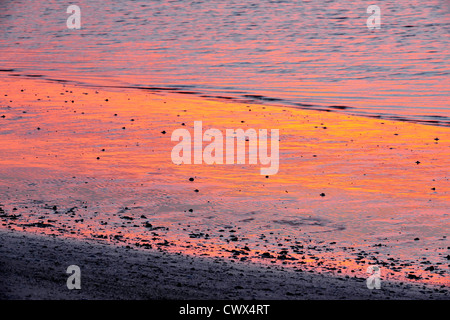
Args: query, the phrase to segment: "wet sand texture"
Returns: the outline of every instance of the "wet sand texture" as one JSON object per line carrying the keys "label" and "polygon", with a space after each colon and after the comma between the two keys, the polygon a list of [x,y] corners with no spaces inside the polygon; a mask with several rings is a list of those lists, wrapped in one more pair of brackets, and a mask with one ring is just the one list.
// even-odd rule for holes
{"label": "wet sand texture", "polygon": [[[0,230],[0,265],[2,272],[0,279],[0,299],[219,299],[354,299],[448,299],[450,294],[448,289],[418,284],[383,282],[380,290],[369,290],[366,286],[365,279],[338,277],[282,270],[275,267],[228,262],[219,259],[207,258],[194,258],[180,255],[157,252],[146,252],[92,242],[57,238]],[[68,290],[66,284],[67,276],[66,267],[75,264],[81,268],[81,290]]]}
{"label": "wet sand texture", "polygon": [[[448,260],[449,200],[450,185],[448,179],[450,152],[449,128],[352,116],[345,114],[211,100],[187,95],[123,88],[95,88],[31,78],[1,77],[0,114],[0,212],[1,228],[97,241],[153,251],[159,251],[281,266],[291,270],[364,278],[369,265],[382,265],[384,279],[449,286]],[[169,157],[174,143],[169,140],[174,129],[185,128],[192,131],[193,121],[202,120],[204,128],[216,128],[222,131],[231,128],[280,129],[280,171],[269,178],[260,174],[261,165],[174,165]]]}

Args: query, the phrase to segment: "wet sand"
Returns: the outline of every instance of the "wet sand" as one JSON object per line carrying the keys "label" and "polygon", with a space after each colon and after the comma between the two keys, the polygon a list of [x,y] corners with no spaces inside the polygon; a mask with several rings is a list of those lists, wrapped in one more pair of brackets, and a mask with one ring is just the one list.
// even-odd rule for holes
{"label": "wet sand", "polygon": [[[381,289],[368,290],[365,279],[328,276],[282,269],[276,266],[252,265],[220,259],[193,257],[154,251],[149,252],[86,241],[0,230],[0,265],[2,272],[0,279],[0,299],[152,299],[172,299],[176,300],[195,299],[233,300],[240,299],[274,300],[307,299],[450,299],[450,290],[446,288],[416,284],[382,281]],[[66,285],[67,276],[66,269],[69,265],[79,265],[81,272],[81,290],[69,290]]]}
{"label": "wet sand", "polygon": [[[274,284],[260,289],[255,271],[250,271],[247,291],[236,293],[234,289],[242,279],[230,280],[223,278],[223,290],[209,293],[194,287],[192,295],[182,289],[161,291],[161,298],[207,298],[252,297],[250,293],[261,289],[256,298],[316,297],[372,297],[380,293],[368,293],[364,281],[368,266],[377,264],[383,267],[383,279],[394,282],[392,298],[414,298],[421,294],[438,298],[449,289],[449,185],[448,173],[450,154],[449,128],[352,116],[342,113],[295,109],[209,99],[157,90],[85,87],[67,83],[19,76],[3,76],[1,80],[0,105],[0,229],[46,235],[30,247],[38,264],[52,264],[57,255],[54,250],[47,251],[41,241],[50,241],[51,237],[67,238],[80,252],[75,256],[85,264],[96,263],[83,253],[87,241],[95,240],[94,253],[121,251],[104,262],[110,269],[103,269],[99,280],[109,283],[114,261],[119,260],[158,256],[201,265],[204,271],[216,259],[249,271],[256,265],[264,265],[259,270],[284,268],[283,274],[295,283],[287,291],[281,281],[264,273]],[[192,131],[193,121],[203,120],[204,128],[280,129],[280,172],[269,177],[260,174],[261,165],[174,165],[170,159],[171,149],[176,143],[170,141],[170,134],[181,127]],[[26,268],[30,267],[17,245],[17,237],[5,235],[5,262],[22,272],[15,275],[12,268],[7,297],[19,297]],[[345,294],[334,295],[340,281],[351,284]],[[410,292],[397,284],[403,282],[406,289],[434,285],[436,289]],[[129,288],[128,275],[122,274],[122,288]],[[146,286],[136,290],[135,297],[144,297]],[[317,282],[317,291],[306,285],[312,279]],[[37,286],[29,289],[25,296],[35,297],[32,292]],[[294,279],[294,275],[308,275],[307,279]],[[115,298],[128,298],[117,291]],[[36,269],[38,277],[48,276]]]}

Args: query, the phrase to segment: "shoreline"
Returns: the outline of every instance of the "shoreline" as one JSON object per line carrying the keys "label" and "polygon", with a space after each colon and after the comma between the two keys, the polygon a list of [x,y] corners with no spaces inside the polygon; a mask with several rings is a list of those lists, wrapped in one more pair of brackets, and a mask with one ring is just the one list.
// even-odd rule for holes
{"label": "shoreline", "polygon": [[[42,79],[0,78],[3,85],[0,110],[0,134],[4,142],[0,149],[5,156],[0,159],[0,218],[3,228],[83,239],[102,239],[112,243],[223,259],[280,265],[304,272],[324,273],[365,278],[367,266],[383,265],[385,279],[448,287],[447,216],[449,187],[445,162],[450,152],[447,128],[351,116],[337,113],[215,101],[171,93],[154,93],[107,90],[51,83]],[[282,155],[280,172],[267,178],[260,174],[260,165],[174,165],[171,160],[170,132],[180,128],[192,128],[191,124],[199,120],[223,132],[228,128],[282,128],[280,142]]]}
{"label": "shoreline", "polygon": [[[450,299],[450,292],[448,288],[420,284],[400,283],[382,280],[381,289],[368,290],[365,279],[337,277],[304,272],[298,272],[253,264],[234,263],[218,259],[193,257],[154,251],[144,251],[111,245],[106,245],[91,241],[83,241],[38,235],[0,229],[0,264],[2,271],[0,282],[0,300],[70,300],[74,299],[105,300],[234,300],[242,299],[269,300],[381,300]],[[81,290],[68,290],[66,283],[68,276],[65,272],[67,267],[74,264],[79,266],[81,271]]]}
{"label": "shoreline", "polygon": [[[419,115],[409,114],[395,114],[376,112],[370,112],[370,109],[359,109],[351,106],[341,105],[316,105],[305,103],[296,103],[292,101],[284,101],[284,99],[268,97],[256,94],[243,94],[242,97],[237,96],[217,94],[207,92],[189,91],[189,86],[185,87],[142,86],[105,84],[84,82],[79,80],[71,79],[73,80],[56,79],[41,75],[34,75],[15,73],[8,73],[6,77],[22,77],[28,79],[44,81],[56,84],[64,84],[77,87],[104,90],[116,90],[120,89],[127,90],[135,90],[150,93],[162,94],[166,93],[189,97],[193,97],[200,98],[212,101],[218,101],[224,103],[235,103],[240,104],[263,105],[269,107],[284,108],[288,108],[296,110],[337,113],[354,117],[359,117],[416,124],[421,125],[444,127],[450,127],[450,118],[437,115],[429,115],[423,114]],[[0,74],[10,72],[17,72],[13,69],[0,70]]]}

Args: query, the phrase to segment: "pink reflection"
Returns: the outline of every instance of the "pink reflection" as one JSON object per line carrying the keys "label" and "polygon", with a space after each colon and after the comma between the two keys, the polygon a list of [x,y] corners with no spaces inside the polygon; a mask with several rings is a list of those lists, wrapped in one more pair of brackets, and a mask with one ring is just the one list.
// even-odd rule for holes
{"label": "pink reflection", "polygon": [[[349,116],[341,114],[226,102],[161,92],[154,94],[139,90],[115,89],[103,90],[38,80],[9,77],[1,80],[5,96],[0,97],[3,106],[1,122],[0,192],[6,216],[2,218],[2,227],[79,238],[89,238],[145,249],[158,249],[189,254],[277,264],[299,269],[363,276],[368,265],[380,263],[389,279],[412,281],[407,276],[412,273],[424,282],[448,285],[447,249],[449,184],[446,178],[450,156],[448,128]],[[193,121],[202,120],[204,129],[251,128],[280,129],[280,172],[268,178],[259,174],[260,165],[174,165],[169,157],[174,144],[170,140],[170,133],[179,128],[193,129]],[[437,267],[433,270],[425,270],[429,264]]]}

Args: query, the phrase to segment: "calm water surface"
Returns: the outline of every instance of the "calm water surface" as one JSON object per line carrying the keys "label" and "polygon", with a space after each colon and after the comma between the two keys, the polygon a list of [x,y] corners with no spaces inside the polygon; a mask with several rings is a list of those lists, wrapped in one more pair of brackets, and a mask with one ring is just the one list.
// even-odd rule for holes
{"label": "calm water surface", "polygon": [[210,96],[223,96],[307,108],[324,108],[374,116],[421,121],[439,125],[450,125],[448,100],[449,92],[449,55],[450,3],[444,0],[420,1],[415,0],[381,1],[377,3],[381,9],[381,29],[372,31],[366,27],[368,1],[239,1],[229,0],[193,1],[90,1],[80,0],[75,3],[81,7],[82,30],[68,30],[66,24],[68,3],[64,1],[30,1],[20,0],[0,2],[0,69],[14,69],[14,73],[25,75],[40,75],[51,79],[74,80],[90,84],[147,87],[162,87]]}
{"label": "calm water surface", "polygon": [[[382,29],[368,31],[366,10],[371,1],[166,1],[75,1],[81,8],[82,30],[69,30],[66,26],[68,1],[0,1],[0,74],[8,81],[24,77],[20,87],[0,87],[0,152],[0,201],[2,224],[11,228],[123,242],[130,246],[150,244],[177,252],[226,256],[245,261],[259,260],[265,250],[277,255],[286,250],[297,259],[291,263],[302,268],[336,270],[337,265],[350,275],[366,276],[365,263],[377,262],[396,271],[395,279],[406,279],[409,271],[422,276],[421,281],[449,285],[448,259],[449,237],[448,128],[437,126],[450,126],[449,88],[449,59],[450,1],[380,1]],[[180,125],[174,118],[189,124],[202,119],[214,128],[233,128],[242,117],[255,128],[280,128],[285,131],[281,146],[281,173],[268,179],[244,167],[172,166],[169,158],[171,145],[161,131],[171,132]],[[247,108],[230,107],[197,97],[195,103],[181,100],[179,110],[163,108],[149,90],[169,90],[201,96],[226,98],[302,108],[313,108],[432,124],[419,134],[408,126],[396,128],[398,122],[380,127],[379,120],[318,113],[291,118],[285,113],[301,111],[287,108],[254,107],[250,118]],[[72,81],[86,85],[149,88],[145,90],[104,90],[46,82],[26,81],[25,77]],[[251,248],[250,254],[241,253],[245,245]]]}

